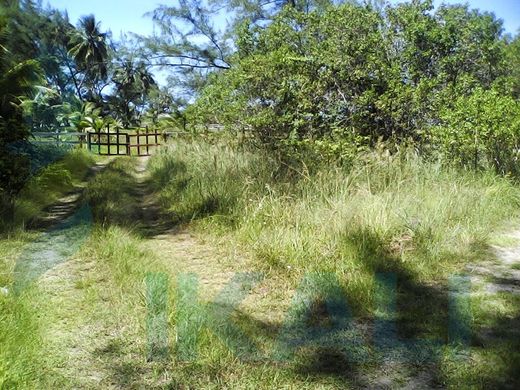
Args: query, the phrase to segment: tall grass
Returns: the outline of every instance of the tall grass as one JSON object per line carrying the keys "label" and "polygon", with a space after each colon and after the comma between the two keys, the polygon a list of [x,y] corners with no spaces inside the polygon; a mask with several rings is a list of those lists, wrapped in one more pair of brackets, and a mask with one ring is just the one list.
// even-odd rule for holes
{"label": "tall grass", "polygon": [[16,200],[14,223],[0,220],[0,230],[3,234],[0,238],[0,288],[4,289],[0,293],[0,388],[44,388],[47,382],[46,358],[42,351],[41,329],[44,318],[38,310],[41,305],[41,296],[37,286],[32,285],[16,295],[11,288],[14,282],[14,272],[16,261],[24,246],[36,238],[36,234],[23,230],[25,223],[37,217],[43,209],[74,188],[84,178],[94,161],[90,155],[81,150],[75,150],[65,155],[62,159],[39,170],[28,182]]}
{"label": "tall grass", "polygon": [[[397,279],[397,325],[400,338],[448,340],[448,277],[455,273],[465,272],[465,265],[494,258],[489,247],[496,234],[518,218],[520,191],[513,180],[485,171],[467,171],[426,160],[412,151],[405,150],[392,155],[380,149],[361,154],[348,166],[315,166],[310,170],[304,165],[288,166],[261,152],[224,144],[178,141],[154,156],[150,164],[152,180],[163,205],[178,223],[190,223],[208,237],[214,236],[225,245],[233,245],[252,255],[256,267],[281,282],[276,288],[297,287],[306,273],[318,273],[322,284],[338,278],[354,315],[367,325],[380,316],[376,279],[379,272],[392,273]],[[448,344],[434,360],[439,371],[433,374],[438,382],[452,388],[491,388],[516,381],[514,372],[519,358],[516,341],[510,337],[497,344],[471,344],[466,359],[460,359],[460,345]],[[478,296],[471,298],[475,331],[472,337],[478,339],[480,323],[488,322],[498,329],[509,323],[493,309],[483,309]],[[346,372],[360,370],[365,376],[379,369],[375,366],[347,366],[336,373],[352,379]],[[300,357],[304,367],[312,366],[312,355],[302,349]],[[512,317],[519,315],[515,301],[508,298],[506,306]],[[319,361],[330,371],[339,360],[319,357]],[[322,303],[318,295],[309,308],[311,312]],[[326,291],[331,286],[320,285],[320,291]],[[420,364],[409,372],[425,369]],[[303,370],[312,377],[312,370]]]}
{"label": "tall grass", "polygon": [[362,156],[349,167],[327,166],[309,174],[306,170],[285,167],[263,154],[217,144],[178,142],[154,156],[150,166],[153,179],[164,206],[168,208],[179,222],[196,221],[207,231],[225,234],[255,256],[258,268],[270,272],[282,272],[296,281],[307,272],[333,272],[339,276],[352,303],[364,312],[370,312],[373,304],[374,273],[379,272],[394,272],[415,283],[425,283],[432,280],[439,280],[485,254],[490,234],[518,211],[520,192],[511,181],[488,172],[469,172],[443,166],[438,162],[426,161],[411,151],[402,151],[394,156],[379,150]]}
{"label": "tall grass", "polygon": [[62,196],[73,190],[86,176],[90,167],[94,164],[94,157],[83,149],[74,149],[68,153],[60,160],[42,168],[33,176],[28,181],[15,201],[15,217],[14,226],[22,226],[29,222],[40,214],[44,208],[55,202]]}

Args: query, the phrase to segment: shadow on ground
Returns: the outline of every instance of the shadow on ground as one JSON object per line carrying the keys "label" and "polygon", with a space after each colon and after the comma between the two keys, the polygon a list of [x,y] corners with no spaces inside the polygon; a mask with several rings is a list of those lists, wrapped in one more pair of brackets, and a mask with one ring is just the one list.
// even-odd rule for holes
{"label": "shadow on ground", "polygon": [[[406,267],[399,257],[383,249],[388,246],[379,237],[368,230],[348,232],[345,238],[347,244],[356,246],[358,256],[367,269],[375,274],[386,275],[388,290],[384,301],[390,307],[376,308],[379,316],[373,319],[354,306],[354,314],[361,316],[362,321],[356,322],[370,356],[368,360],[353,359],[341,349],[330,346],[304,346],[297,351],[290,365],[291,370],[305,381],[310,381],[328,378],[338,383],[347,383],[356,388],[441,388],[446,381],[442,369],[442,352],[450,341],[450,299],[447,283],[425,284]],[[153,189],[157,186],[142,176],[144,168],[119,158],[98,176],[87,197],[93,209],[96,221],[103,224],[115,224],[130,228],[142,237],[147,238],[176,233],[182,225],[194,219],[212,215],[219,210],[218,199],[209,199],[185,215],[176,215],[162,208]],[[480,330],[472,329],[467,343],[456,348],[487,349],[501,343],[507,344],[505,351],[520,351],[520,315],[513,318],[497,317],[484,338],[479,334]],[[271,344],[275,343],[281,329],[280,325],[259,321],[253,317],[239,311],[235,315],[238,324],[255,339]],[[505,369],[501,376],[484,380],[487,388],[519,388],[520,357],[519,353],[504,357]],[[113,364],[113,381],[123,388],[139,381],[140,369],[130,364]],[[326,309],[311,311],[314,323],[325,324],[331,319]],[[495,284],[518,285],[517,279],[497,278]],[[356,302],[355,297],[345,295],[348,302]],[[108,355],[113,352],[105,351],[102,355]],[[375,335],[379,331],[379,340]]]}

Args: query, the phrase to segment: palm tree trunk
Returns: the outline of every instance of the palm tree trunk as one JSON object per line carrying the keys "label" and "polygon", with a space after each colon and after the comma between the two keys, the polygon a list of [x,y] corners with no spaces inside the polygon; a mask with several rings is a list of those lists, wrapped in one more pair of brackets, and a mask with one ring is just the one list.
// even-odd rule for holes
{"label": "palm tree trunk", "polygon": [[76,90],[77,95],[81,102],[83,102],[84,101],[81,94],[81,90],[77,80],[76,77],[76,75],[67,60],[67,66],[71,74],[72,79]]}

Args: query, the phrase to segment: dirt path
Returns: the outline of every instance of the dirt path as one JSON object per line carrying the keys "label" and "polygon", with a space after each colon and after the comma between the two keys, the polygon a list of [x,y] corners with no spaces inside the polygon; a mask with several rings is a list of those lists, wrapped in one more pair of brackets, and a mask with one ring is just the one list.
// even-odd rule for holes
{"label": "dirt path", "polygon": [[[89,177],[74,190],[46,209],[44,215],[32,223],[31,228],[44,231],[37,240],[25,248],[17,265],[20,277],[18,283],[20,291],[32,281],[36,281],[39,294],[36,310],[41,314],[41,326],[47,367],[53,380],[45,386],[88,389],[121,389],[138,384],[149,384],[153,366],[145,362],[142,334],[143,318],[137,321],[137,327],[123,322],[133,309],[119,306],[121,298],[112,296],[120,293],[114,289],[113,281],[107,275],[110,271],[104,263],[90,257],[80,249],[85,241],[92,234],[93,220],[84,216],[89,212],[82,207],[82,195],[90,180],[107,166],[108,162],[94,166]],[[152,194],[147,190],[145,180],[147,159],[141,159],[138,165],[135,179],[141,212],[141,231],[147,239],[143,240],[143,248],[155,254],[165,266],[173,281],[179,272],[191,272],[199,274],[201,285],[204,290],[218,291],[233,275],[233,268],[228,256],[219,253],[214,246],[202,242],[185,229],[180,229],[168,223],[168,218],[163,215]],[[135,315],[142,315],[138,308]]]}
{"label": "dirt path", "polygon": [[56,202],[43,210],[43,214],[30,222],[28,227],[32,229],[41,230],[49,229],[64,221],[69,217],[73,215],[81,205],[81,197],[89,181],[106,168],[110,161],[108,160],[103,162],[99,162],[90,168],[83,182],[76,186],[73,191],[70,192],[62,197]]}
{"label": "dirt path", "polygon": [[500,246],[496,245],[492,247],[493,253],[495,257],[494,261],[481,262],[477,264],[468,265],[467,269],[471,276],[472,282],[481,287],[482,292],[493,294],[503,292],[520,295],[520,229],[510,233],[506,234],[504,238],[509,241],[516,242],[513,246]]}
{"label": "dirt path", "polygon": [[[38,286],[45,299],[41,312],[46,313],[44,339],[46,343],[45,347],[50,360],[48,366],[56,380],[56,387],[120,389],[137,386],[148,387],[153,383],[153,364],[146,362],[143,337],[144,317],[137,321],[141,326],[136,327],[123,322],[131,309],[117,305],[121,298],[115,298],[110,294],[119,294],[107,274],[110,270],[97,260],[91,260],[82,252],[67,257],[66,261],[57,261],[39,276]],[[169,218],[162,212],[153,193],[146,187],[146,165],[149,159],[140,159],[137,166],[135,180],[136,196],[140,204],[139,233],[145,237],[142,241],[142,249],[156,257],[168,272],[170,280],[174,281],[179,273],[194,273],[198,276],[202,299],[209,300],[224,287],[239,269],[246,270],[246,259],[222,251],[215,246],[198,238],[187,229],[177,227],[168,222]],[[52,226],[58,226],[73,215],[81,198],[81,193],[70,195],[51,208],[45,221],[53,221]],[[44,247],[33,251],[35,258],[42,255],[49,256]],[[51,251],[56,249],[56,244],[44,239]],[[135,315],[143,316],[138,310]]]}
{"label": "dirt path", "polygon": [[146,250],[153,252],[170,272],[170,276],[174,278],[181,273],[192,273],[198,276],[200,285],[204,292],[204,296],[212,296],[229,282],[238,270],[246,271],[248,262],[246,258],[232,253],[227,253],[208,242],[205,242],[184,227],[176,226],[168,223],[169,218],[163,214],[155,196],[146,187],[146,167],[150,158],[140,158],[137,168],[137,175],[138,191],[142,200],[142,231],[147,239],[144,243]]}
{"label": "dirt path", "polygon": [[41,237],[24,250],[21,264],[27,264],[23,272],[31,279],[37,279],[38,290],[41,295],[41,307],[37,308],[46,315],[42,321],[44,347],[46,351],[47,365],[54,379],[50,386],[73,388],[98,388],[110,374],[96,358],[96,350],[106,343],[108,337],[106,324],[102,323],[103,316],[110,318],[109,308],[102,305],[96,297],[90,296],[85,288],[91,284],[104,282],[102,275],[96,277],[95,261],[86,261],[79,249],[90,235],[93,222],[88,208],[83,203],[83,194],[89,182],[108,165],[110,161],[105,161],[92,167],[85,180],[72,192],[68,194],[46,209],[45,215],[32,222],[32,229],[46,229]]}

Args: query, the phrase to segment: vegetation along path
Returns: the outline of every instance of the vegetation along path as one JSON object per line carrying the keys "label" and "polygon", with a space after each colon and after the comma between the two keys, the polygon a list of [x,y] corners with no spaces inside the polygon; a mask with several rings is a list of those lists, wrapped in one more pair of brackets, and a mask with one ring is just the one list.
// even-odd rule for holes
{"label": "vegetation along path", "polygon": [[[64,386],[68,388],[95,388],[160,387],[171,380],[168,367],[162,366],[158,369],[152,359],[147,358],[146,305],[143,301],[146,287],[143,283],[148,272],[164,273],[173,284],[180,273],[193,273],[198,274],[205,301],[209,300],[233,277],[233,272],[241,268],[237,261],[245,262],[236,256],[231,257],[211,244],[199,240],[187,229],[171,223],[158,206],[155,194],[149,191],[145,169],[148,159],[140,159],[137,165],[128,158],[106,164],[98,164],[93,170],[96,174],[84,191],[69,194],[47,209],[39,224],[50,232],[26,247],[19,257],[31,265],[45,259],[45,266],[35,277],[39,298],[34,304],[41,316],[44,367],[47,374],[39,373],[38,381],[45,387]],[[83,230],[68,234],[69,224],[73,229],[80,225]],[[19,274],[27,274],[27,266]]]}
{"label": "vegetation along path", "polygon": [[[520,389],[520,32],[516,32],[518,0],[505,2],[410,0],[397,1],[249,0],[179,0],[157,5],[152,2],[104,1],[86,13],[83,2],[43,1],[0,0],[0,389],[18,389]],[[137,11],[150,25],[119,26]]]}
{"label": "vegetation along path", "polygon": [[[95,167],[95,174],[80,192],[61,199],[40,219],[48,232],[20,252],[18,257],[25,259],[17,272],[31,277],[24,284],[37,280],[35,286],[28,288],[31,310],[38,313],[41,367],[35,367],[34,383],[41,388],[184,388],[319,388],[444,388],[447,380],[457,383],[472,375],[482,351],[494,351],[496,362],[518,339],[519,320],[514,308],[518,302],[520,278],[517,233],[497,238],[487,257],[495,261],[470,263],[466,268],[472,282],[469,299],[473,308],[474,339],[469,349],[455,349],[443,357],[417,365],[402,361],[400,356],[385,356],[383,360],[363,359],[373,354],[371,340],[375,329],[372,321],[361,316],[354,318],[350,339],[358,342],[347,348],[346,355],[338,354],[327,341],[302,348],[290,362],[278,361],[274,355],[297,299],[300,279],[291,276],[292,266],[268,268],[260,267],[253,253],[233,243],[228,233],[206,234],[210,228],[218,229],[218,224],[196,221],[197,215],[209,212],[202,221],[217,217],[213,203],[205,202],[189,212],[190,220],[184,219],[180,208],[167,208],[170,196],[157,186],[157,164],[164,156],[156,160],[119,158]],[[324,301],[310,301],[309,325],[327,327],[332,318]],[[440,284],[427,289],[421,287],[421,304],[431,302],[446,293]],[[412,335],[421,324],[421,319],[404,317],[400,320]],[[498,369],[511,370],[497,386],[506,388],[516,362]],[[254,353],[242,359],[239,354],[252,342]],[[181,175],[182,169],[177,166],[169,169],[169,175]],[[352,356],[359,360],[348,361],[345,356]],[[490,373],[489,384],[497,379]],[[75,226],[83,226],[84,230],[74,231]],[[32,267],[36,262],[44,267]]]}

